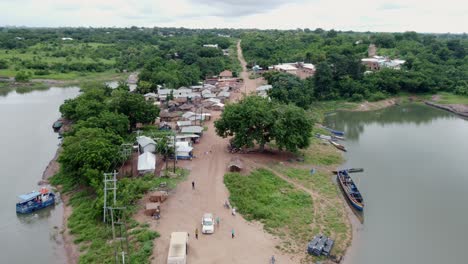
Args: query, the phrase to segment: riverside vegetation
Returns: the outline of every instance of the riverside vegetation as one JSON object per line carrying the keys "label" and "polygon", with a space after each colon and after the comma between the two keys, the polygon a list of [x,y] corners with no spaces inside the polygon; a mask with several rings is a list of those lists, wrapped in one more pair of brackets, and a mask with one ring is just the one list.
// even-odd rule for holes
{"label": "riverside vegetation", "polygon": [[[305,163],[285,166],[274,164],[268,169],[257,170],[247,177],[231,174],[226,175],[225,182],[231,194],[231,200],[247,218],[262,221],[268,231],[287,239],[280,247],[286,251],[298,252],[306,241],[317,231],[337,238],[336,254],[342,254],[350,240],[350,227],[328,171],[343,161],[341,155],[331,147],[323,145],[311,136],[321,130],[312,127],[313,121],[321,121],[327,112],[341,107],[350,108],[356,106],[346,101],[377,100],[403,92],[445,92],[446,100],[453,100],[453,94],[466,95],[466,37],[450,35],[423,35],[410,32],[399,34],[348,33],[319,30],[314,31],[206,30],[195,30],[168,28],[131,28],[122,29],[111,28],[93,29],[17,29],[7,28],[0,31],[0,76],[17,77],[24,81],[33,78],[71,79],[82,78],[94,79],[130,71],[140,71],[136,93],[131,93],[123,82],[114,90],[98,84],[83,85],[80,97],[65,102],[60,109],[63,116],[73,122],[72,130],[64,135],[63,150],[59,158],[62,170],[50,181],[70,192],[73,211],[68,226],[80,248],[80,263],[109,263],[112,258],[112,245],[108,243],[111,234],[101,222],[103,201],[102,174],[118,167],[127,157],[121,155],[121,143],[133,143],[135,138],[132,132],[138,123],[149,124],[158,116],[159,109],[144,100],[142,94],[155,91],[159,85],[169,88],[191,85],[227,69],[233,70],[236,76],[240,70],[234,46],[235,38],[241,38],[244,53],[252,66],[254,60],[263,67],[288,60],[312,62],[318,66],[315,76],[304,80],[280,72],[263,75],[274,86],[270,92],[271,102],[257,97],[249,97],[238,103],[227,104],[222,117],[215,125],[220,136],[234,136],[234,143],[240,146],[268,145],[291,151],[304,157]],[[365,56],[368,42],[374,41],[383,55],[398,55],[409,62],[402,71],[383,70],[366,76],[358,59]],[[158,185],[161,179],[146,176],[134,179],[124,178],[118,182],[118,203],[129,207],[129,216],[134,211],[136,202],[147,191]],[[132,263],[148,263],[153,241],[157,234],[146,225],[131,221]],[[217,44],[224,49],[229,49],[231,56],[224,56],[220,49],[204,48],[202,44]],[[163,179],[173,186],[182,179],[185,172],[179,172],[183,176],[173,180]],[[312,165],[318,169],[314,177],[308,177],[309,169]],[[273,200],[276,207],[272,208],[265,200]],[[293,217],[281,223],[278,217]],[[309,191],[298,190],[297,183]],[[217,34],[232,35],[231,39]],[[364,40],[360,45],[354,43],[359,40]],[[74,40],[61,40],[67,36]],[[154,129],[146,128],[152,134]]]}

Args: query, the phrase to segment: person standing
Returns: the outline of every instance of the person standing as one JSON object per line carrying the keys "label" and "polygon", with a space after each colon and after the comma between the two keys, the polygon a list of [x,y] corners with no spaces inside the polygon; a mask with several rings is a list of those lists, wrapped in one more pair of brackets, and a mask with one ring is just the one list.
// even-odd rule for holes
{"label": "person standing", "polygon": [[219,227],[220,221],[219,215],[218,217],[217,215],[216,222],[218,227]]}
{"label": "person standing", "polygon": [[232,234],[232,239],[234,239],[235,235],[234,227],[233,229],[232,227],[231,236]]}
{"label": "person standing", "polygon": [[196,182],[192,181],[192,188],[194,191],[195,187],[195,183]]}
{"label": "person standing", "polygon": [[198,241],[198,228],[196,228],[195,231],[195,236]]}

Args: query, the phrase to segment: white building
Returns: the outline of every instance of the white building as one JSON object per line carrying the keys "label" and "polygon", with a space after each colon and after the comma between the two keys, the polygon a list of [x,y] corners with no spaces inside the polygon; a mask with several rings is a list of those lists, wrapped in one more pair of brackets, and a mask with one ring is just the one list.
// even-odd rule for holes
{"label": "white building", "polygon": [[137,169],[140,175],[141,174],[150,173],[154,173],[154,171],[156,167],[156,155],[150,152],[146,152],[138,156],[138,164]]}
{"label": "white building", "polygon": [[192,159],[192,152],[193,148],[188,141],[179,141],[181,142],[176,142],[176,155],[177,159]]}
{"label": "white building", "polygon": [[287,73],[294,74],[294,76],[297,72],[297,68],[294,66],[290,64],[281,64],[273,66],[274,69],[278,71]]}

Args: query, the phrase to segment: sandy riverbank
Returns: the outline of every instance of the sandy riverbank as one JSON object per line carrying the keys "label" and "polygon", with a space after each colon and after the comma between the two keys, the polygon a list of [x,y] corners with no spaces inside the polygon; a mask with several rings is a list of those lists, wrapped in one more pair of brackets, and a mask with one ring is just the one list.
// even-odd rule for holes
{"label": "sandy riverbank", "polygon": [[[68,264],[74,264],[78,263],[79,254],[79,250],[77,245],[73,241],[74,239],[70,232],[68,228],[68,219],[72,212],[72,208],[69,204],[70,194],[65,194],[61,193],[60,195],[63,205],[62,228],[61,226],[60,231],[64,244],[64,248],[67,261]],[[42,179],[38,184],[48,184],[48,180],[58,172],[59,172],[60,166],[57,160],[63,148],[58,147],[57,152],[47,166],[42,175]],[[61,190],[61,186],[56,186],[59,192]]]}

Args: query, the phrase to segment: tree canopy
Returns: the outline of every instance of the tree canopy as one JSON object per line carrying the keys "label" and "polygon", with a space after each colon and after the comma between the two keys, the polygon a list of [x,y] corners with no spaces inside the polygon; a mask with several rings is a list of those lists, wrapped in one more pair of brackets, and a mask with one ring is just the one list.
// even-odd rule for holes
{"label": "tree canopy", "polygon": [[279,148],[295,152],[300,148],[304,148],[309,146],[312,126],[312,121],[306,115],[304,110],[294,105],[288,105],[273,103],[266,99],[256,96],[250,96],[243,99],[238,103],[226,105],[220,119],[215,122],[216,131],[218,135],[224,137],[233,136],[233,144],[239,147],[254,147],[257,143],[261,149],[264,149],[265,144],[274,140]]}

